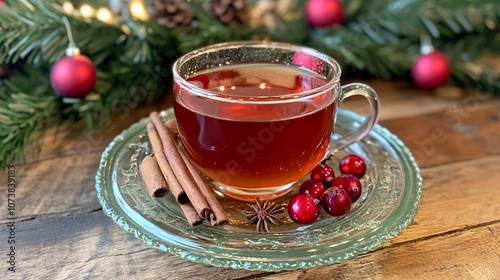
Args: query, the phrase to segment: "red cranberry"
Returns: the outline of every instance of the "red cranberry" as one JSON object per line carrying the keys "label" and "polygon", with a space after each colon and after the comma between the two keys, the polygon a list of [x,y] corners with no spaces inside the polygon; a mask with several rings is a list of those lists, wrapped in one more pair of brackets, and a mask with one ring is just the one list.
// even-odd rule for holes
{"label": "red cranberry", "polygon": [[355,176],[359,179],[363,177],[366,171],[366,165],[364,160],[360,157],[356,155],[349,155],[345,157],[340,161],[339,168],[342,174],[350,174]]}
{"label": "red cranberry", "polygon": [[328,188],[321,197],[321,203],[325,212],[332,216],[338,217],[348,213],[350,210],[351,204],[351,200],[349,194],[343,189],[333,186],[335,187]]}
{"label": "red cranberry", "polygon": [[307,194],[317,199],[319,199],[326,189],[323,183],[317,180],[311,179],[304,181],[301,185],[299,189],[299,193],[302,193]]}
{"label": "red cranberry", "polygon": [[320,213],[320,204],[318,199],[316,199],[309,195],[305,194],[295,194],[290,200],[288,206],[288,213],[290,217],[295,223],[302,224],[309,224],[315,221],[319,217]]}
{"label": "red cranberry", "polygon": [[361,195],[362,191],[362,187],[361,183],[357,177],[353,175],[349,174],[343,174],[339,176],[333,181],[332,186],[338,187],[345,190],[349,195],[351,199],[352,204],[353,203],[359,199]]}
{"label": "red cranberry", "polygon": [[330,187],[335,177],[334,171],[333,168],[325,164],[318,164],[311,172],[310,178],[313,179],[317,180],[321,182],[325,185],[326,188]]}

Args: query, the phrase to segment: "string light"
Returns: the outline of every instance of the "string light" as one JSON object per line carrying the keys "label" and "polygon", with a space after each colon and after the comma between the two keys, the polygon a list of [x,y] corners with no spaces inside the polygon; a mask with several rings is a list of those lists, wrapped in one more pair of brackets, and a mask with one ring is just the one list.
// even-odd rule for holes
{"label": "string light", "polygon": [[[93,7],[88,4],[82,4],[77,10],[70,1],[65,1],[62,5],[62,9],[65,14],[70,15],[78,14],[85,19],[89,19],[94,17],[101,21],[109,24],[113,22],[115,19],[111,10],[105,7],[100,8],[96,11]],[[128,7],[131,16],[135,19],[143,21],[147,21],[151,18],[148,13],[143,0],[130,0]],[[128,34],[131,30],[123,30]]]}
{"label": "string light", "polygon": [[129,35],[131,34],[131,30],[126,24],[122,24],[121,27],[122,31],[126,34]]}
{"label": "string light", "polygon": [[87,4],[83,4],[79,9],[82,16],[83,17],[88,19],[89,18],[93,16],[95,12],[94,8]]}
{"label": "string light", "polygon": [[141,21],[145,21],[149,20],[149,16],[147,12],[143,2],[139,0],[132,0],[130,3],[129,7],[131,15],[136,19],[143,20]]}
{"label": "string light", "polygon": [[67,1],[63,3],[62,8],[65,14],[70,15],[74,13],[75,9],[72,3]]}
{"label": "string light", "polygon": [[101,21],[107,23],[111,23],[111,22],[113,18],[112,14],[110,10],[106,8],[99,8],[96,14],[96,18]]}

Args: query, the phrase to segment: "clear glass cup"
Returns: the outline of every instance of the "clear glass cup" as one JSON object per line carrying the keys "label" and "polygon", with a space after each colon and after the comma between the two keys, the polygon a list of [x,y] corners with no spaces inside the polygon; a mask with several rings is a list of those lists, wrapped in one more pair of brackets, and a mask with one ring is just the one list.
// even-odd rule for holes
{"label": "clear glass cup", "polygon": [[[179,58],[173,66],[174,90],[174,111],[181,141],[187,154],[203,173],[212,179],[220,192],[237,199],[251,201],[257,196],[262,199],[272,199],[286,194],[295,182],[307,175],[325,156],[356,142],[370,132],[378,121],[379,103],[376,92],[367,85],[356,83],[340,86],[341,68],[334,59],[311,48],[283,43],[247,41],[218,44],[193,51]],[[334,126],[339,104],[344,98],[360,94],[367,99],[370,109],[363,123],[355,129],[333,141]]]}

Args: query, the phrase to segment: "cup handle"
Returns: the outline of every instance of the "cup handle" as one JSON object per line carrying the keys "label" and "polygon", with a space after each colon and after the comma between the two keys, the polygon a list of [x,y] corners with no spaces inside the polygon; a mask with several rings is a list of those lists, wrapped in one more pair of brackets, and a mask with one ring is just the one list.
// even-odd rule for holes
{"label": "cup handle", "polygon": [[367,99],[369,104],[369,112],[362,124],[354,130],[347,133],[340,138],[330,143],[329,153],[335,154],[340,150],[361,139],[370,133],[378,121],[380,106],[378,95],[376,93],[371,87],[361,83],[352,83],[341,87],[341,95],[338,102],[340,102],[349,97],[357,95],[361,95]]}

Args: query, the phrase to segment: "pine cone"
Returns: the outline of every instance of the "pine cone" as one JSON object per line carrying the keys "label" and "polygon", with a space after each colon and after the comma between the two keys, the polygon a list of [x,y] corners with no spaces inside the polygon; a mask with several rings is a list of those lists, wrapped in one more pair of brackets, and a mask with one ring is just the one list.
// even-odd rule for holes
{"label": "pine cone", "polygon": [[187,26],[193,21],[194,15],[189,9],[188,5],[182,0],[154,0],[153,4],[156,14],[157,21],[161,24],[167,26],[168,28],[183,27]]}
{"label": "pine cone", "polygon": [[262,26],[272,30],[277,28],[278,22],[284,18],[292,18],[296,16],[290,14],[292,4],[291,0],[257,0],[249,9],[249,25],[255,28]]}
{"label": "pine cone", "polygon": [[222,23],[227,24],[239,24],[247,21],[247,16],[246,5],[246,0],[209,0],[204,2],[204,8],[208,13],[214,17],[218,18]]}

